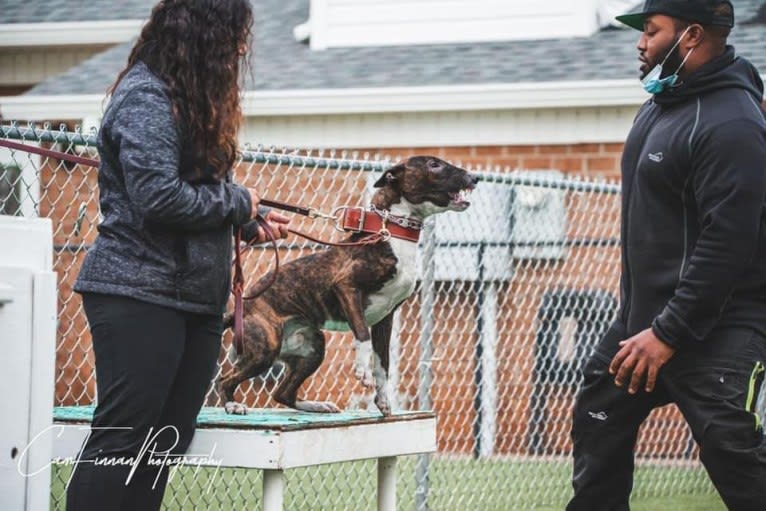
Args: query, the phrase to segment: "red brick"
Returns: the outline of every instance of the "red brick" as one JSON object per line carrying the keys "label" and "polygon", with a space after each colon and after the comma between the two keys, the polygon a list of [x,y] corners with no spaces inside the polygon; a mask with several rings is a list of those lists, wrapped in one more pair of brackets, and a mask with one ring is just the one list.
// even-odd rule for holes
{"label": "red brick", "polygon": [[573,146],[569,145],[541,145],[537,147],[540,154],[546,155],[550,154],[555,155],[567,154],[571,152]]}
{"label": "red brick", "polygon": [[580,156],[573,156],[567,157],[554,158],[553,163],[553,168],[560,170],[564,172],[578,172],[583,170],[584,164],[584,158]]}
{"label": "red brick", "polygon": [[458,147],[448,147],[444,148],[443,154],[445,159],[454,160],[461,158],[465,159],[471,156],[471,147],[460,146]]}
{"label": "red brick", "polygon": [[522,159],[521,168],[534,170],[535,169],[548,169],[553,168],[552,163],[552,158],[540,157],[526,157]]}
{"label": "red brick", "polygon": [[537,145],[513,145],[507,147],[507,154],[511,155],[538,154],[538,149],[539,149]]}
{"label": "red brick", "polygon": [[599,153],[601,150],[601,144],[596,143],[592,144],[574,144],[572,147],[572,153]]}
{"label": "red brick", "polygon": [[604,156],[600,157],[587,157],[586,162],[586,170],[593,171],[604,171],[611,172],[619,169],[618,158],[613,156]]}
{"label": "red brick", "polygon": [[508,146],[494,146],[477,146],[473,148],[475,156],[489,156],[491,157],[504,156],[508,154]]}
{"label": "red brick", "polygon": [[444,147],[417,147],[413,149],[414,153],[412,154],[436,156],[440,158],[444,158],[446,152]]}
{"label": "red brick", "polygon": [[602,152],[607,153],[617,153],[621,154],[623,151],[624,143],[605,143],[601,144],[601,148]]}

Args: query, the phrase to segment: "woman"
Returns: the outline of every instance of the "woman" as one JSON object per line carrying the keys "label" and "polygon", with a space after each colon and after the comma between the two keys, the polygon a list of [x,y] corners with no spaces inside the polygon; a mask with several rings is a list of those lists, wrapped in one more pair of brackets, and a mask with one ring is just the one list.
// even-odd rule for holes
{"label": "woman", "polygon": [[[96,366],[98,400],[90,435],[67,491],[68,511],[116,509],[135,510],[159,510],[167,480],[167,464],[156,463],[167,452],[177,456],[185,453],[194,433],[196,418],[214,373],[222,331],[222,316],[230,290],[232,227],[246,224],[258,212],[259,194],[231,182],[231,169],[237,157],[237,134],[241,116],[239,100],[239,71],[249,45],[252,11],[248,0],[162,0],[154,9],[130,55],[127,65],[111,88],[112,96],[103,118],[98,140],[101,163],[99,174],[100,204],[103,217],[97,240],[87,254],[74,289],[82,295],[92,335]],[[273,231],[285,238],[287,218],[269,211],[266,215]],[[262,229],[255,241],[265,241]]]}

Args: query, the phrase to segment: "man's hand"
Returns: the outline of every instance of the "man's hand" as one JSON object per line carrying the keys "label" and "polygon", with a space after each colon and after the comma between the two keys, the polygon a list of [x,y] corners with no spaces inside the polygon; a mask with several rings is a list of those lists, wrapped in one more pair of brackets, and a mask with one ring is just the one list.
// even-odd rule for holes
{"label": "man's hand", "polygon": [[614,356],[609,368],[610,374],[615,374],[615,382],[616,386],[622,386],[626,380],[630,377],[629,393],[634,394],[638,391],[641,382],[646,374],[646,381],[645,388],[646,392],[653,392],[659,370],[675,354],[675,349],[666,344],[657,338],[650,327],[632,337],[619,343],[621,347],[620,351]]}

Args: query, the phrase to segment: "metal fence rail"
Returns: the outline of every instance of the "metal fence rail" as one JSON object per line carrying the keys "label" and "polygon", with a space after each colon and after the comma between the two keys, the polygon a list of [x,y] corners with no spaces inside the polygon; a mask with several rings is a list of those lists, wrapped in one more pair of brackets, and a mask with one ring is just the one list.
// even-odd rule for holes
{"label": "metal fence rail", "polygon": [[[583,361],[606,328],[617,307],[619,263],[619,185],[544,170],[482,172],[468,212],[443,214],[427,223],[419,251],[417,290],[397,315],[391,355],[395,406],[407,409],[434,409],[438,415],[438,454],[403,460],[398,490],[401,509],[433,510],[561,508],[570,493],[570,413]],[[95,240],[98,217],[97,170],[0,148],[0,210],[2,214],[51,217],[54,225],[55,268],[59,276],[59,316],[55,400],[57,406],[88,404],[94,401],[95,385],[90,339],[79,297],[71,290],[86,249]],[[247,148],[235,170],[235,180],[259,189],[265,197],[328,211],[339,205],[366,205],[375,177],[391,163],[387,159],[342,152]],[[675,407],[657,409],[644,425],[637,450],[637,496],[713,493],[713,489],[697,462],[697,450]],[[286,505],[288,509],[374,509],[375,481],[374,464],[363,462],[288,471]],[[175,473],[165,499],[166,509],[236,509],[255,506],[260,500],[260,474],[228,468],[218,475],[212,491],[206,486],[211,474],[182,468]],[[346,408],[371,408],[371,396],[352,376],[351,335],[335,324],[322,368],[304,386],[305,399],[332,400]],[[96,134],[25,126],[0,126],[0,137],[32,144],[55,145],[59,150],[96,157]],[[241,386],[237,396],[250,406],[275,406],[269,394],[278,373],[256,378]],[[254,248],[246,254],[245,272],[253,278],[269,269],[273,257],[268,249]],[[295,228],[326,238],[337,237],[330,223],[294,218]],[[279,249],[291,260],[322,248],[291,237]],[[53,509],[64,509],[63,489],[69,468],[54,470]],[[218,364],[222,372],[231,366],[226,351],[232,340],[227,333]],[[206,404],[221,405],[219,396],[211,389]]]}

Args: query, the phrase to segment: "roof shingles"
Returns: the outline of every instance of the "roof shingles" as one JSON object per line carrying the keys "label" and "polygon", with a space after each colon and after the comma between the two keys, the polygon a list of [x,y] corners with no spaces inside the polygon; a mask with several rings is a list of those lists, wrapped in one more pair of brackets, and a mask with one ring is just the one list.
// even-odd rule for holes
{"label": "roof shingles", "polygon": [[91,0],[75,3],[70,0],[2,0],[2,14],[0,14],[0,23],[12,24],[17,23],[79,22],[84,21],[102,21],[136,19],[147,19],[156,0],[121,0],[117,2],[110,0]]}
{"label": "roof shingles", "polygon": [[[631,30],[603,30],[590,37],[527,41],[328,49],[314,52],[309,46],[295,41],[292,35],[292,28],[308,19],[308,0],[254,0],[255,20],[254,69],[247,81],[248,90],[265,90],[471,84],[539,82],[639,78],[636,46],[638,32]],[[59,76],[35,87],[27,94],[102,94],[124,66],[132,43],[127,43],[105,51]],[[749,59],[761,70],[766,71],[766,26],[760,23],[736,26],[730,39],[740,55]],[[765,0],[734,0],[737,20],[752,19]],[[133,0],[133,4],[150,3]]]}

